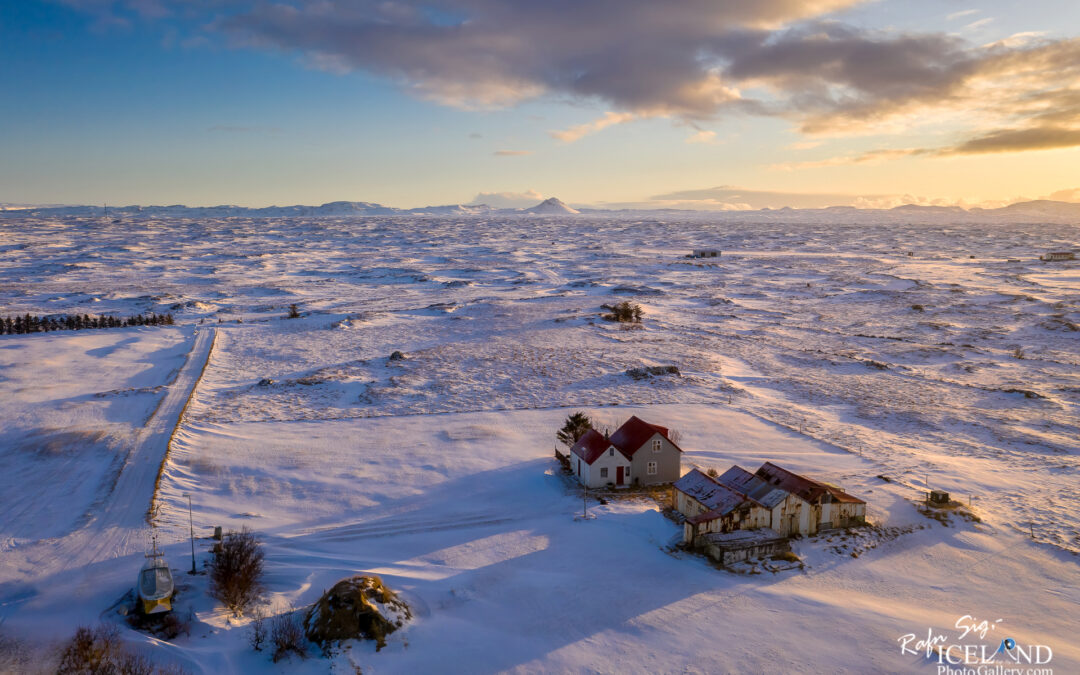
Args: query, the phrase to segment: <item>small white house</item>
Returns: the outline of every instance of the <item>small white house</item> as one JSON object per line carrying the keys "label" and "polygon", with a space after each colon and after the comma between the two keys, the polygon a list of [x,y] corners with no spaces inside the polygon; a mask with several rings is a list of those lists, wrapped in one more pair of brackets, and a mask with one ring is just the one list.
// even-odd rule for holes
{"label": "small white house", "polygon": [[681,450],[669,437],[669,430],[663,426],[649,424],[634,415],[609,437],[590,428],[570,450],[570,469],[583,485],[592,488],[672,483],[681,475]]}

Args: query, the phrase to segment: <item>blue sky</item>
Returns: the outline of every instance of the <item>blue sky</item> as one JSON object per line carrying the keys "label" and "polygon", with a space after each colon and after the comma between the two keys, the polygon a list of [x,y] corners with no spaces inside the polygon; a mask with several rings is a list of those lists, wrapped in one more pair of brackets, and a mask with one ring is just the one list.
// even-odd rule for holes
{"label": "blue sky", "polygon": [[[359,0],[272,6],[240,0],[34,0],[0,3],[0,201],[22,203],[165,203],[262,205],[364,200],[406,207],[484,199],[510,204],[553,195],[572,203],[732,208],[833,203],[888,205],[905,201],[978,203],[1075,194],[1080,127],[1079,3],[819,0],[803,3],[767,0],[753,16],[706,2],[673,2],[667,15],[638,0],[552,0],[550,14],[517,0],[375,3]],[[716,51],[706,69],[686,49]]]}

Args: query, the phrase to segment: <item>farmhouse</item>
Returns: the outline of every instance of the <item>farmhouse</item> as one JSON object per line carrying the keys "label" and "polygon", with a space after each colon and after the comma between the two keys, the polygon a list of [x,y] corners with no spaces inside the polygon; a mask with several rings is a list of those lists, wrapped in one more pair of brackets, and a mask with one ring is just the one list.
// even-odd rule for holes
{"label": "farmhouse", "polygon": [[692,253],[692,257],[697,258],[711,258],[720,257],[721,251],[717,249],[694,249]]}
{"label": "farmhouse", "polygon": [[[850,495],[835,487],[800,476],[766,461],[753,475],[737,465],[715,478],[693,469],[673,484],[672,508],[684,517],[684,542],[694,548],[715,549],[715,556],[739,560],[739,542],[767,548],[774,546],[773,540],[798,535],[812,535],[823,529],[851,526],[865,522],[865,502]],[[723,536],[737,531],[764,529],[760,537]]]}
{"label": "farmhouse", "polygon": [[592,488],[611,486],[664,484],[674,482],[681,473],[681,449],[669,438],[669,430],[662,426],[649,424],[634,415],[609,437],[591,429],[585,433],[571,449],[571,469],[583,485]]}

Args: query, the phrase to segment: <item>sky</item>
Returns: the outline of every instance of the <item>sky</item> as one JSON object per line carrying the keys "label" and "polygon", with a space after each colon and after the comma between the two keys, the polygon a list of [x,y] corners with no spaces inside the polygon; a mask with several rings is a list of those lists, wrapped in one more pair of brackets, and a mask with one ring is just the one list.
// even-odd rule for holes
{"label": "sky", "polygon": [[460,203],[527,206],[553,195],[572,205],[725,209],[843,205],[889,207],[904,203],[994,206],[1037,197],[1080,202],[1080,2],[1069,0],[754,0],[206,0],[17,0],[0,5],[0,203],[281,205],[353,200],[405,207]]}

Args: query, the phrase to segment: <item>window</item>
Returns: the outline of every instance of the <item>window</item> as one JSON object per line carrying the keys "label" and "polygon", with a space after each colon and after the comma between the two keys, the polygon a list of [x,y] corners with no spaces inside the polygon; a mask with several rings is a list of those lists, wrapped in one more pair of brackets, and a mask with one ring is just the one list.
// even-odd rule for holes
{"label": "window", "polygon": [[647,475],[657,475],[657,462],[648,462],[647,467]]}
{"label": "window", "polygon": [[628,465],[625,469],[625,476],[628,477],[629,477],[630,473],[630,466]]}
{"label": "window", "polygon": [[581,461],[579,458],[577,461],[577,473],[579,477],[581,474]]}
{"label": "window", "polygon": [[600,478],[604,478],[608,477],[608,468],[605,467],[600,469]]}
{"label": "window", "polygon": [[613,456],[614,454],[614,448],[612,447],[610,448],[609,449],[609,456]]}
{"label": "window", "polygon": [[652,441],[652,448],[653,452],[660,452],[662,448],[662,442],[659,438]]}

